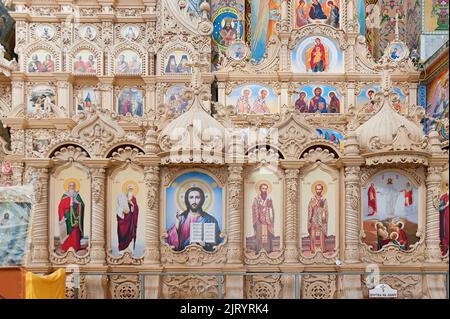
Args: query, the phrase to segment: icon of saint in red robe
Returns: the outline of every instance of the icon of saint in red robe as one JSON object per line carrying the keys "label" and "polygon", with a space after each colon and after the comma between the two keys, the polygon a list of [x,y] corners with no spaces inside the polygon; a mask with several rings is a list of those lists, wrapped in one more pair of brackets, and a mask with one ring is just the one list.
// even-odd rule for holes
{"label": "icon of saint in red robe", "polygon": [[413,205],[413,189],[409,181],[408,183],[407,181],[405,189],[404,189],[400,191],[404,193],[404,208],[409,207]]}
{"label": "icon of saint in red robe", "polygon": [[83,226],[85,205],[78,191],[79,187],[75,181],[69,181],[67,185],[68,189],[63,195],[58,206],[58,211],[60,230],[61,251],[64,253],[72,248],[76,251],[81,250],[81,239],[83,238],[84,228]]}
{"label": "icon of saint in red robe", "polygon": [[371,184],[368,191],[368,206],[370,211],[368,215],[369,216],[373,216],[377,214],[377,202],[376,191],[374,183],[371,183]]}
{"label": "icon of saint in red robe", "polygon": [[133,241],[133,251],[135,248],[137,233],[137,228],[139,213],[139,206],[137,200],[135,196],[137,189],[137,183],[131,182],[127,182],[124,186],[126,193],[119,196],[117,202],[117,221],[118,241],[119,251],[126,250]]}

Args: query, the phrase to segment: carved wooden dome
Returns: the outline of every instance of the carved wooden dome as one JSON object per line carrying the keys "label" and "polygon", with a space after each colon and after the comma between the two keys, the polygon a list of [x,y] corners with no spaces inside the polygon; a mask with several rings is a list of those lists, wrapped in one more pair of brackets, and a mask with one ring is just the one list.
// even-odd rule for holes
{"label": "carved wooden dome", "polygon": [[392,144],[400,128],[403,127],[412,142],[420,143],[424,135],[422,128],[394,110],[387,95],[384,100],[383,105],[377,114],[376,114],[366,122],[356,129],[356,131],[361,149],[366,150],[370,148],[370,145],[376,137],[378,141],[386,145]]}

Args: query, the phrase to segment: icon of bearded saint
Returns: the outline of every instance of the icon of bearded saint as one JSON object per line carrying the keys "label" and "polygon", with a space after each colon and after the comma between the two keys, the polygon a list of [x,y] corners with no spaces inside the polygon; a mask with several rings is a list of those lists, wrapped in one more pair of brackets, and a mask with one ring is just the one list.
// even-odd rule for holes
{"label": "icon of bearded saint", "polygon": [[124,184],[124,193],[120,195],[117,199],[117,205],[116,207],[118,239],[119,251],[126,250],[129,246],[132,241],[133,243],[133,251],[136,243],[137,232],[137,228],[139,213],[139,206],[135,195],[137,192],[137,184],[130,182]]}
{"label": "icon of bearded saint", "polygon": [[220,36],[220,44],[224,46],[227,46],[236,40],[236,31],[233,27],[234,23],[236,22],[232,19],[226,19],[225,18],[223,27],[219,34]]}
{"label": "icon of bearded saint", "polygon": [[61,250],[63,253],[72,248],[76,251],[81,250],[81,242],[84,232],[84,213],[85,205],[79,193],[79,182],[74,179],[70,179],[67,183],[66,191],[63,195],[58,206],[58,212],[60,228],[60,234]]}

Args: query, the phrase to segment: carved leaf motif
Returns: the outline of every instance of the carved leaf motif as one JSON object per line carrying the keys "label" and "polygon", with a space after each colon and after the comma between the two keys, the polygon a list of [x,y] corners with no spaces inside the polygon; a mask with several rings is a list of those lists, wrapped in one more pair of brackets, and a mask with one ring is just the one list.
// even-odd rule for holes
{"label": "carved leaf motif", "polygon": [[85,152],[81,148],[72,146],[67,146],[69,147],[64,147],[59,150],[59,151],[55,152],[54,156],[52,159],[55,161],[61,161],[78,162],[86,159],[90,156]]}
{"label": "carved leaf motif", "polygon": [[112,154],[112,158],[115,160],[122,162],[131,162],[135,161],[136,157],[140,155],[144,155],[139,149],[126,146],[128,147],[123,148],[119,148],[117,151]]}
{"label": "carved leaf motif", "polygon": [[303,157],[306,160],[310,162],[315,162],[319,161],[325,163],[335,160],[335,156],[332,152],[331,154],[328,149],[316,148],[317,149],[312,149],[307,153],[304,154]]}

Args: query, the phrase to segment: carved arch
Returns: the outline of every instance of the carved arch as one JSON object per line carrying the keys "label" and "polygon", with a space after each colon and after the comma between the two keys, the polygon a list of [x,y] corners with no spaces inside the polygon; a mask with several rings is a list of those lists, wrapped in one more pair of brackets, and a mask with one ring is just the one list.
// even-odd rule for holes
{"label": "carved arch", "polygon": [[68,49],[68,52],[66,64],[66,70],[70,70],[70,72],[74,72],[73,67],[76,56],[80,51],[84,50],[88,50],[94,55],[96,64],[96,73],[91,74],[87,73],[82,75],[102,75],[104,63],[103,58],[102,49],[92,42],[89,42],[85,40],[81,40],[81,41],[75,44]]}
{"label": "carved arch", "polygon": [[39,41],[41,42],[36,42],[31,44],[23,49],[22,57],[23,58],[20,64],[21,68],[24,73],[28,73],[28,64],[32,57],[33,52],[40,50],[44,50],[50,53],[55,61],[55,72],[59,72],[62,71],[62,63],[61,65],[62,58],[62,54],[59,48],[56,47],[53,43],[44,41]]}
{"label": "carved arch", "polygon": [[117,45],[113,48],[112,53],[109,59],[109,66],[106,73],[112,75],[117,73],[115,68],[116,66],[116,62],[121,52],[126,50],[130,50],[136,53],[140,59],[141,67],[141,71],[136,75],[148,75],[148,58],[149,54],[144,47],[134,42],[124,41]]}
{"label": "carved arch", "polygon": [[175,50],[181,50],[187,53],[188,54],[191,61],[195,56],[197,51],[196,50],[191,44],[187,43],[174,42],[170,42],[163,46],[163,47],[160,51],[160,52],[157,56],[156,61],[156,65],[157,75],[160,75],[165,74],[165,62],[170,53],[174,51]]}
{"label": "carved arch", "polygon": [[299,159],[301,159],[311,150],[317,148],[328,149],[331,153],[335,155],[335,159],[338,159],[342,157],[342,153],[341,152],[334,143],[331,142],[326,140],[317,138],[317,139],[311,141],[307,143],[305,143],[300,151],[300,155]]}
{"label": "carved arch", "polygon": [[[277,160],[284,159],[286,158],[282,151],[281,152],[280,148],[274,146],[268,143],[254,143],[256,144],[249,145],[245,154],[251,158],[252,154],[257,157],[261,160],[260,154],[264,154],[264,158],[268,158],[270,162],[272,160]],[[274,156],[277,158],[272,158]]]}
{"label": "carved arch", "polygon": [[137,155],[143,155],[146,153],[145,152],[141,146],[136,144],[137,143],[130,143],[124,144],[120,142],[118,142],[110,147],[105,153],[106,154],[106,158],[110,158],[118,160],[128,160],[132,162]]}
{"label": "carved arch", "polygon": [[60,142],[56,144],[52,145],[50,145],[46,155],[46,157],[51,159],[55,157],[56,153],[61,151],[64,149],[70,149],[75,148],[73,149],[78,149],[82,152],[86,153],[87,157],[89,158],[91,157],[90,153],[87,150],[87,148],[74,139],[75,140],[67,140],[63,142]]}
{"label": "carved arch", "polygon": [[293,50],[297,47],[298,43],[309,37],[314,36],[322,36],[331,40],[336,44],[337,48],[343,51],[347,51],[348,45],[347,38],[343,30],[338,30],[328,25],[322,25],[310,24],[292,32],[289,45],[289,49]]}

